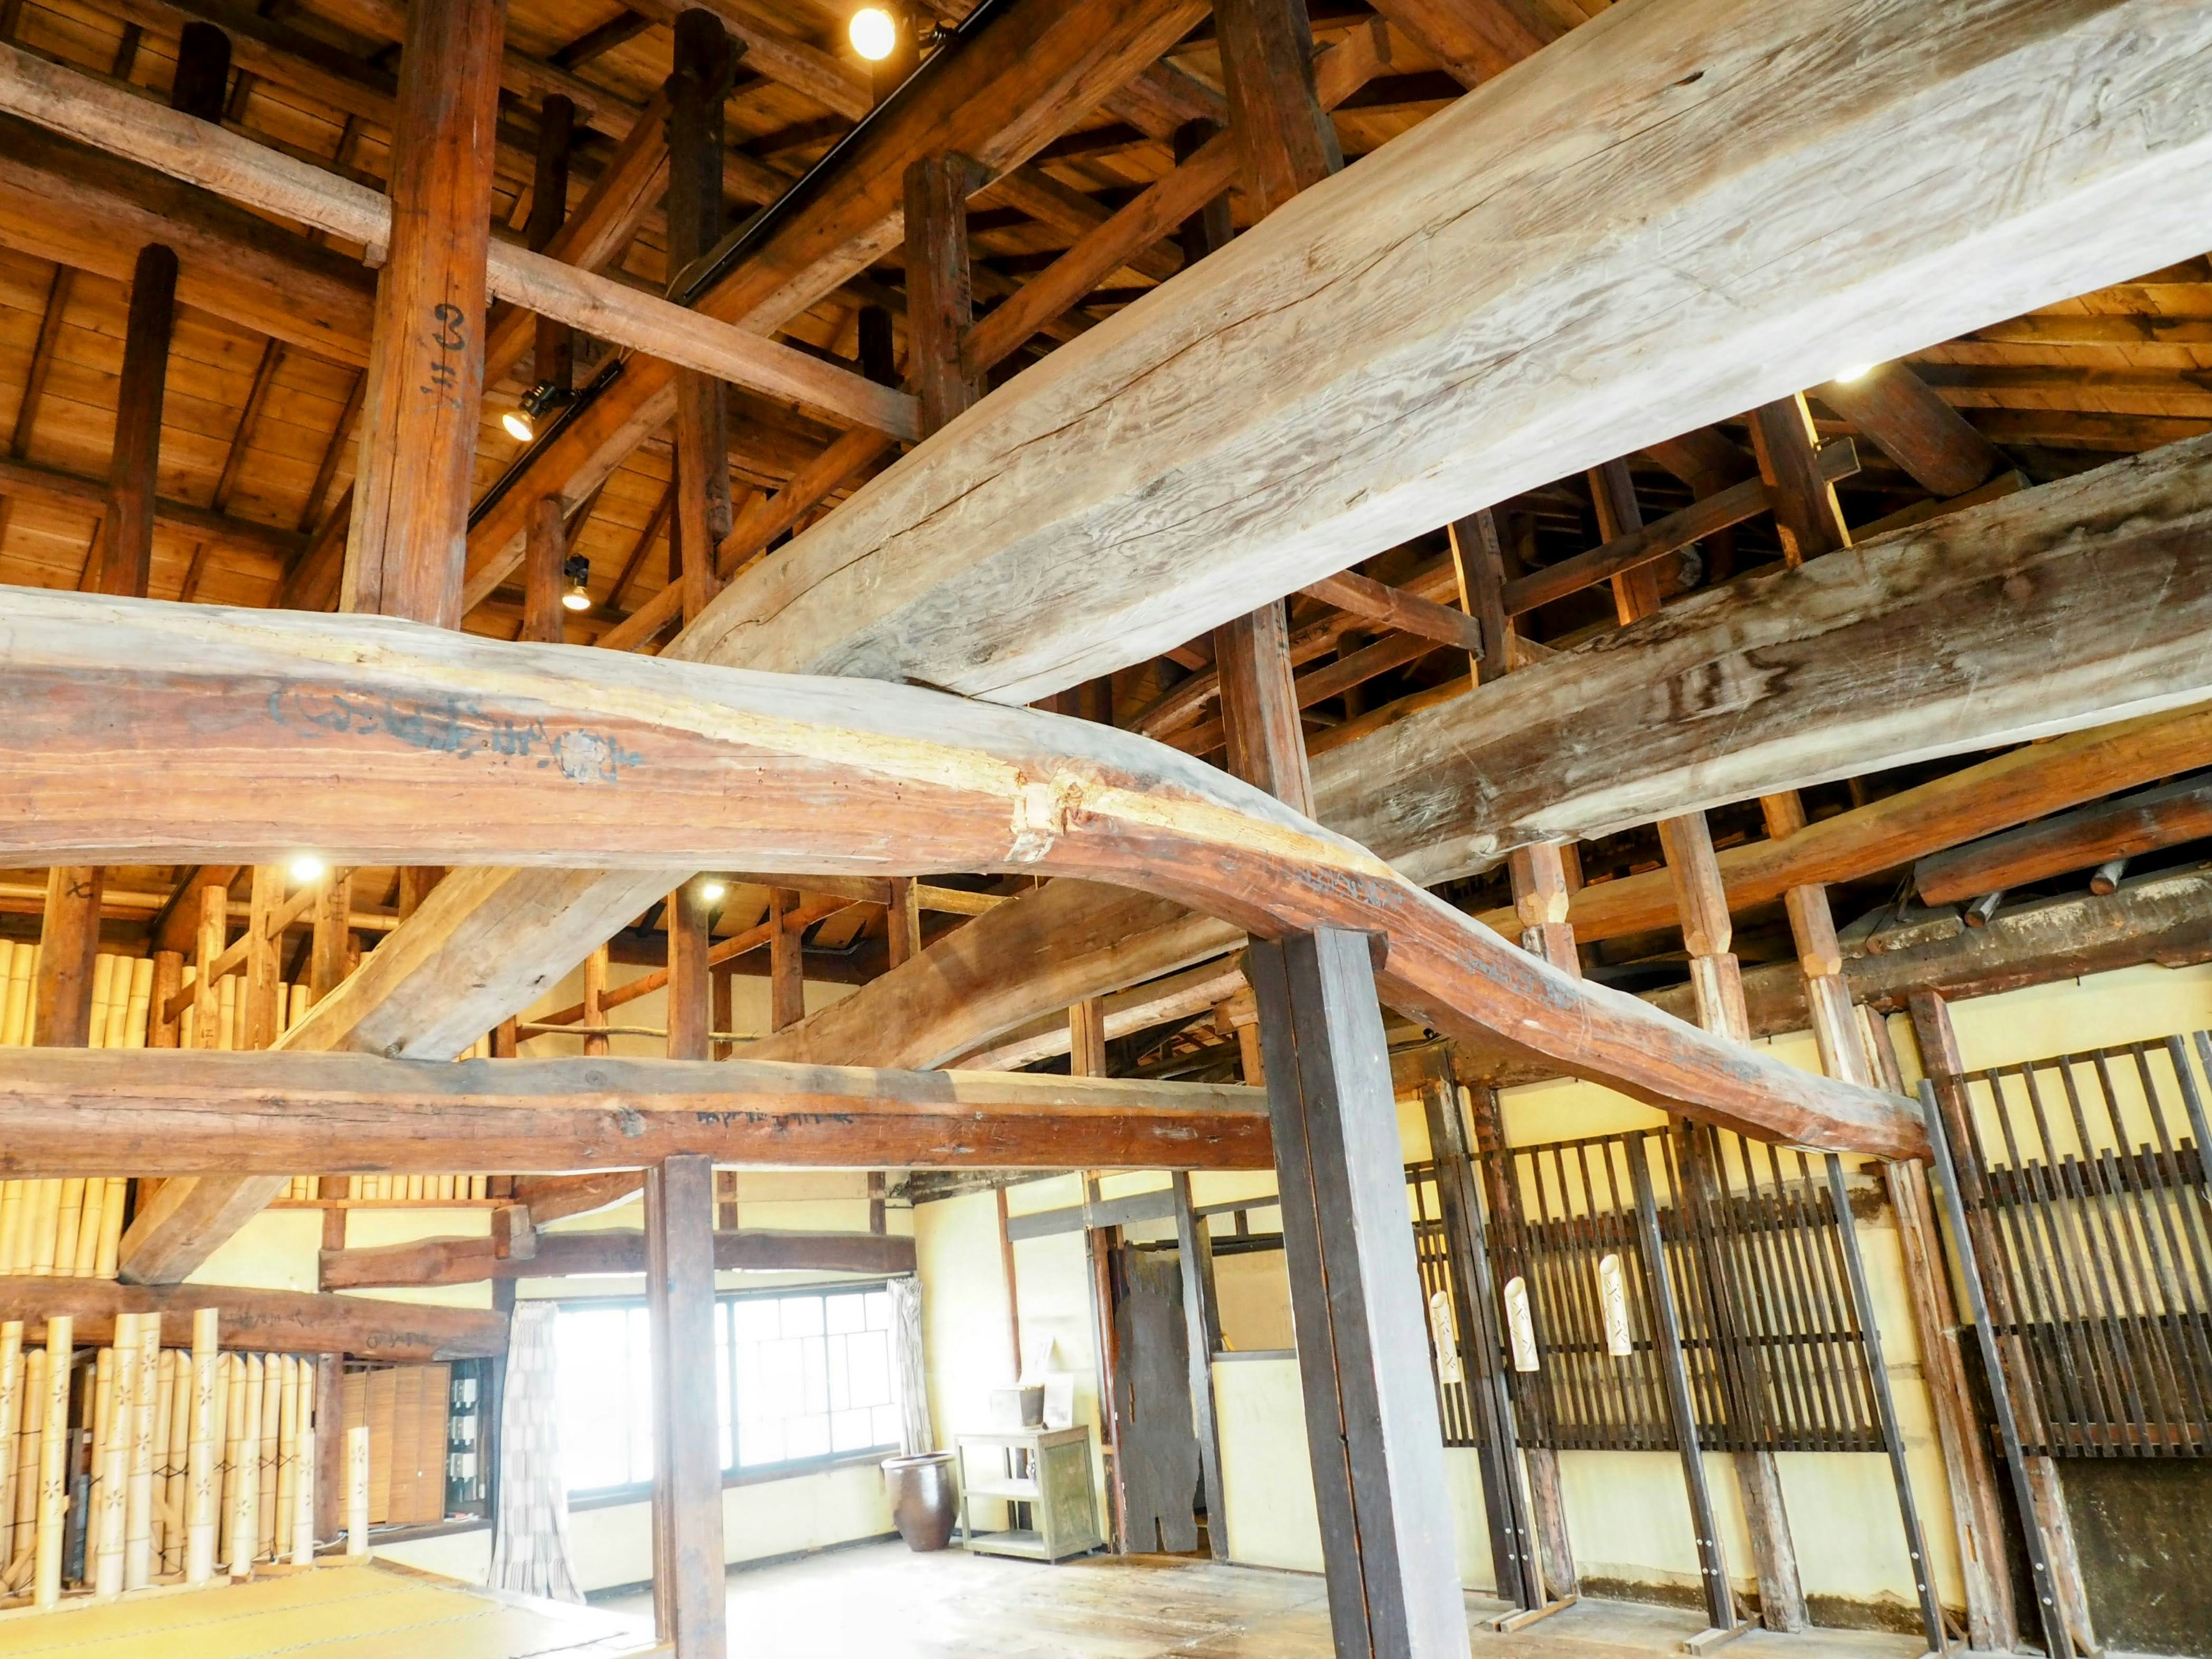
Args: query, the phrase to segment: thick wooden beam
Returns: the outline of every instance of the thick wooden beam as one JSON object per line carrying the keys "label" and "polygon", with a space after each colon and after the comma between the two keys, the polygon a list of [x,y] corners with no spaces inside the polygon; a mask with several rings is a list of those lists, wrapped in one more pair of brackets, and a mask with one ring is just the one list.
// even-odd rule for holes
{"label": "thick wooden beam", "polygon": [[[155,525],[226,546],[246,549],[287,563],[301,556],[305,538],[291,531],[159,496],[152,503]],[[102,515],[109,511],[110,495],[107,483],[58,468],[10,457],[0,458],[0,495],[22,496]]]}
{"label": "thick wooden beam", "polygon": [[108,484],[110,501],[97,551],[99,592],[140,597],[148,595],[157,508],[156,471],[170,341],[174,322],[179,264],[174,252],[156,242],[139,251],[131,286]]}
{"label": "thick wooden beam", "polygon": [[1769,492],[1786,562],[1794,566],[1851,544],[1831,481],[1825,477],[1817,458],[1820,446],[1812,417],[1802,394],[1793,394],[1751,411],[1749,426],[1762,477]]}
{"label": "thick wooden beam", "polygon": [[2095,804],[1924,857],[1914,867],[1914,884],[1924,903],[1950,903],[2212,835],[2212,780],[2193,778]]}
{"label": "thick wooden beam", "polygon": [[[319,1281],[325,1291],[643,1273],[647,1266],[645,1235],[634,1230],[538,1234],[532,1256],[500,1255],[491,1237],[438,1237],[387,1246],[322,1251]],[[915,1248],[912,1237],[864,1233],[752,1231],[714,1232],[714,1261],[716,1271],[827,1271],[896,1274],[915,1272]]]}
{"label": "thick wooden beam", "polygon": [[[797,538],[769,572],[739,578],[702,621],[694,651],[736,665],[903,677],[1021,704],[1176,646],[1202,627],[1520,491],[1819,383],[1842,332],[1869,355],[1896,356],[2003,314],[2023,292],[2056,300],[2191,251],[2203,217],[2188,203],[2212,137],[2145,117],[2166,137],[2151,151],[2120,141],[2112,119],[2072,124],[2057,149],[2027,139],[2020,100],[2163,111],[2179,83],[2212,76],[2212,24],[2153,4],[2067,5],[2063,20],[2013,0],[1958,18],[1895,0],[1837,16],[1812,0],[1703,0],[1688,16],[1632,8],[1565,39],[1375,152],[1176,278],[1176,291],[1117,314],[1095,347],[1055,355],[979,404],[957,447],[912,456],[876,481],[864,510],[832,514]],[[1530,235],[1565,191],[1601,205],[1566,235]],[[1881,191],[1881,237],[1835,187],[1839,171]],[[1684,148],[1740,155],[1743,167],[1682,173]],[[1829,208],[1814,230],[1771,204],[1811,194]],[[1786,48],[1811,31],[1835,46],[1816,68]],[[1249,388],[1225,415],[1221,387]]]}
{"label": "thick wooden beam", "polygon": [[[1115,728],[891,685],[741,674],[672,660],[502,643],[387,619],[242,611],[10,589],[15,629],[0,647],[14,814],[0,820],[0,856],[55,863],[117,857],[189,863],[240,840],[237,790],[257,796],[252,837],[273,842],[265,856],[310,843],[341,864],[408,863],[428,854],[573,866],[678,860],[688,867],[908,873],[965,867],[1085,876],[1141,886],[1266,933],[1332,925],[1388,934],[1390,1001],[1437,1026],[1528,1046],[1654,1103],[1848,1150],[1915,1149],[1918,1120],[1904,1102],[1814,1078],[1650,1015],[1639,1004],[1534,963],[1367,853],[1219,773]],[[225,757],[219,776],[146,769],[138,757],[188,746]],[[839,811],[821,812],[823,789],[835,788]]]}
{"label": "thick wooden beam", "polygon": [[111,1341],[116,1316],[159,1312],[167,1328],[186,1330],[193,1310],[211,1307],[219,1310],[219,1344],[228,1351],[313,1354],[342,1352],[363,1359],[405,1364],[501,1356],[507,1346],[506,1317],[479,1310],[333,1295],[214,1285],[134,1285],[94,1279],[0,1278],[0,1306],[26,1322],[26,1342],[43,1340],[45,1321],[54,1316],[73,1317],[76,1339],[89,1346]]}
{"label": "thick wooden beam", "polygon": [[1820,400],[1854,425],[1933,495],[1945,499],[1971,491],[2008,465],[2002,453],[1906,366],[1893,362],[1879,365],[1850,380],[1832,380],[1816,388]]}
{"label": "thick wooden beam", "polygon": [[1316,96],[1313,65],[1314,43],[1304,0],[1217,0],[1214,13],[1232,132],[1240,155],[1244,190],[1256,216],[1263,218],[1344,165],[1334,127]]}
{"label": "thick wooden beam", "polygon": [[1382,0],[1376,9],[1431,55],[1462,84],[1470,88],[1500,73],[1565,32],[1559,19],[1548,9],[1530,0]]}
{"label": "thick wooden beam", "polygon": [[1382,625],[1440,643],[1459,647],[1476,659],[1484,654],[1485,646],[1480,627],[1472,616],[1348,571],[1306,586],[1304,593]]}
{"label": "thick wooden beam", "polygon": [[[9,1178],[120,1168],[169,1176],[232,1172],[276,1176],[307,1166],[347,1173],[492,1168],[526,1174],[635,1169],[669,1156],[697,1153],[720,1163],[843,1168],[933,1167],[1266,1168],[1270,1151],[1258,1094],[1234,1085],[1187,1085],[975,1072],[943,1073],[611,1058],[420,1062],[362,1055],[243,1051],[58,1049],[30,1053],[0,1079],[10,1128],[0,1165]],[[156,1206],[173,1187],[206,1192],[219,1182],[166,1182]]]}

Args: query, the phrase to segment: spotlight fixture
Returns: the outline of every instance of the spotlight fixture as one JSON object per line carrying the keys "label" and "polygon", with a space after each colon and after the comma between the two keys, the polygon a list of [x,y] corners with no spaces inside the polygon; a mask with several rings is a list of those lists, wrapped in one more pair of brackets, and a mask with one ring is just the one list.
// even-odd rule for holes
{"label": "spotlight fixture", "polygon": [[295,884],[305,884],[317,881],[324,876],[326,867],[323,860],[312,854],[301,854],[294,857],[289,865],[289,873]]}
{"label": "spotlight fixture", "polygon": [[898,25],[893,15],[884,7],[871,5],[861,8],[852,15],[848,26],[848,39],[859,56],[871,62],[880,62],[890,57],[897,44]]}
{"label": "spotlight fixture", "polygon": [[1849,383],[1863,378],[1872,371],[1876,364],[1863,362],[1845,368],[1832,377],[1832,382]]}
{"label": "spotlight fixture", "polygon": [[537,423],[550,410],[574,402],[576,395],[573,390],[550,381],[539,381],[521,397],[516,408],[501,415],[501,426],[519,441],[530,442],[537,436]]}
{"label": "spotlight fixture", "polygon": [[726,890],[725,884],[721,882],[710,880],[703,884],[700,890],[701,897],[709,903],[718,902],[725,897]]}
{"label": "spotlight fixture", "polygon": [[588,556],[581,553],[568,556],[564,566],[565,589],[561,602],[569,611],[580,612],[590,611],[593,602],[588,590],[590,567]]}

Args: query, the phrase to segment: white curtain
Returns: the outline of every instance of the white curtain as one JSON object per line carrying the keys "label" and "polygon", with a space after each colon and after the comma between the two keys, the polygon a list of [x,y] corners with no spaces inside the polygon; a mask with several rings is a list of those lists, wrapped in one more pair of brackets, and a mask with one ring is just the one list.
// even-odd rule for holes
{"label": "white curtain", "polygon": [[556,1378],[556,1324],[557,1308],[550,1303],[523,1303],[513,1311],[501,1410],[495,1543],[489,1582],[491,1587],[579,1604],[585,1600],[575,1582],[561,1455]]}
{"label": "white curtain", "polygon": [[895,1367],[901,1407],[902,1453],[910,1456],[936,1449],[927,1389],[921,1322],[921,1291],[917,1277],[893,1278],[888,1284],[893,1313],[892,1331]]}

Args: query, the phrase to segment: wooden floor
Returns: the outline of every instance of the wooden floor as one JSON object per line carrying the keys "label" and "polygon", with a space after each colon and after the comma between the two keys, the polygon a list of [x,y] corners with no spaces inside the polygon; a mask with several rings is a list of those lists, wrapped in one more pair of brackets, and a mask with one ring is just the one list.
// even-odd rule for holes
{"label": "wooden floor", "polygon": [[[1161,1558],[1091,1558],[1052,1566],[959,1553],[916,1556],[895,1543],[832,1552],[787,1565],[734,1572],[728,1581],[730,1651],[733,1659],[1328,1659],[1331,1650],[1323,1586],[1317,1577]],[[1529,1631],[1505,1638],[1475,1627],[1504,1604],[1468,1597],[1473,1659],[1659,1659],[1703,1625],[1690,1610],[1616,1602],[1586,1602]],[[1924,1645],[1910,1636],[1825,1631],[1796,1638],[1752,1633],[1729,1647],[1730,1659],[1915,1659]],[[599,1605],[650,1617],[650,1597],[632,1595]]]}
{"label": "wooden floor", "polygon": [[56,1611],[0,1613],[0,1653],[10,1659],[66,1656],[66,1659],[264,1659],[279,1654],[315,1659],[611,1659],[653,1650],[650,1620],[469,1589],[386,1565],[325,1567],[244,1584],[137,1595],[100,1604],[70,1597]]}

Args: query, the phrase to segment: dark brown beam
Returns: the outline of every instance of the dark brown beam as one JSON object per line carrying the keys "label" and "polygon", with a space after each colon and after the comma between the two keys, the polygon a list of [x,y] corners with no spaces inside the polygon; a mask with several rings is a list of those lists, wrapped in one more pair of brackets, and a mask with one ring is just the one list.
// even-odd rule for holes
{"label": "dark brown beam", "polygon": [[1497,75],[1565,32],[1559,21],[1533,0],[1381,0],[1376,9],[1436,58],[1463,86],[1470,88]]}
{"label": "dark brown beam", "polygon": [[[647,1267],[645,1234],[630,1230],[537,1234],[532,1255],[501,1255],[491,1237],[440,1237],[366,1249],[325,1249],[320,1256],[320,1284],[325,1291],[366,1288],[446,1285],[495,1280],[641,1273]],[[805,1271],[905,1274],[915,1271],[914,1239],[872,1233],[745,1230],[714,1234],[714,1264],[716,1271]]]}
{"label": "dark brown beam", "polygon": [[[307,539],[290,531],[165,498],[157,498],[154,504],[155,524],[221,544],[247,549],[270,558],[286,562],[299,557]],[[24,460],[0,458],[0,494],[46,501],[105,516],[110,496],[106,481]]]}
{"label": "dark brown beam", "polygon": [[139,251],[131,283],[109,478],[110,507],[102,526],[96,590],[126,596],[148,596],[156,507],[155,481],[168,353],[174,318],[179,264],[173,251],[155,242]]}
{"label": "dark brown beam", "polygon": [[2212,781],[2198,777],[2101,802],[1929,855],[1915,865],[1914,884],[1923,902],[1933,905],[1955,902],[2212,835]]}
{"label": "dark brown beam", "polygon": [[980,1073],[908,1073],[706,1061],[590,1059],[416,1062],[353,1054],[54,1048],[28,1051],[0,1078],[9,1132],[0,1149],[0,1172],[11,1178],[119,1168],[161,1176],[274,1175],[310,1167],[337,1174],[489,1168],[528,1174],[640,1167],[664,1157],[697,1152],[721,1163],[819,1167],[1261,1168],[1268,1162],[1266,1121],[1255,1094],[1240,1088]]}
{"label": "dark brown beam", "polygon": [[[669,156],[665,204],[668,264],[672,272],[687,269],[715,245],[722,234],[724,213],[719,161],[724,149],[724,105],[740,51],[714,13],[693,8],[682,12],[676,21],[673,69],[664,87],[669,106]],[[690,555],[682,574],[682,611],[686,622],[696,617],[722,586],[712,550],[718,548],[732,526],[728,419],[724,384],[694,369],[683,369],[675,378],[677,514],[683,546]]]}
{"label": "dark brown beam", "polygon": [[1768,489],[1786,562],[1793,565],[1851,544],[1832,483],[1819,463],[1820,447],[1810,413],[1801,393],[1753,410],[1748,420],[1761,474]]}
{"label": "dark brown beam", "polygon": [[1816,389],[1821,401],[1849,422],[1935,496],[1947,499],[1974,489],[2008,465],[2002,453],[1905,364],[1881,364],[1850,380],[1832,380]]}
{"label": "dark brown beam", "polygon": [[906,168],[904,210],[908,370],[921,398],[924,434],[937,431],[974,403],[981,374],[963,368],[963,343],[972,320],[973,297],[967,213],[967,198],[982,183],[980,167],[962,155],[940,153],[918,159]]}
{"label": "dark brown beam", "polygon": [[225,1350],[308,1354],[343,1352],[358,1358],[397,1363],[418,1363],[502,1356],[507,1345],[506,1316],[486,1311],[333,1295],[214,1285],[136,1285],[87,1278],[0,1278],[0,1308],[25,1322],[26,1345],[44,1341],[46,1320],[59,1315],[72,1317],[74,1340],[82,1346],[111,1342],[116,1315],[161,1312],[167,1324],[186,1330],[194,1310],[216,1308],[220,1345]]}

